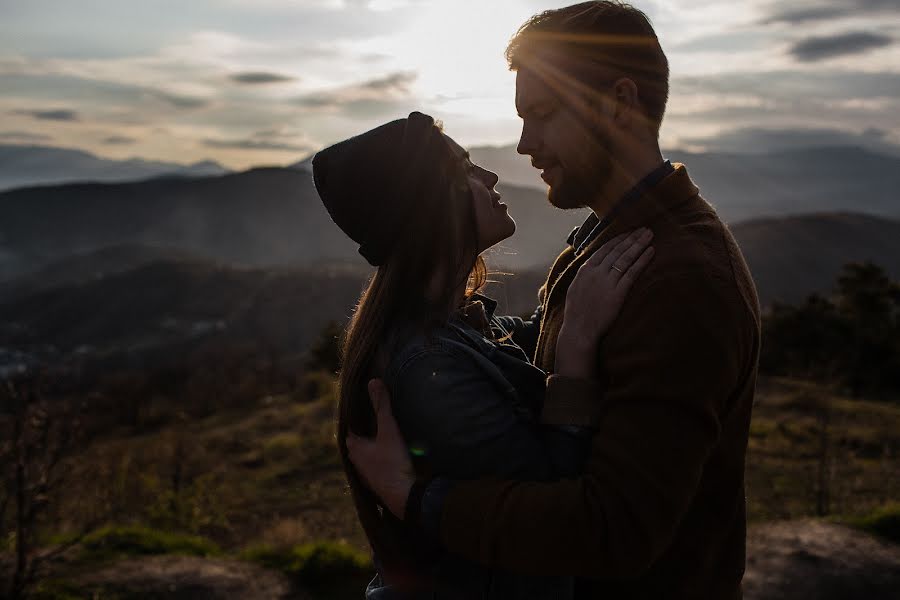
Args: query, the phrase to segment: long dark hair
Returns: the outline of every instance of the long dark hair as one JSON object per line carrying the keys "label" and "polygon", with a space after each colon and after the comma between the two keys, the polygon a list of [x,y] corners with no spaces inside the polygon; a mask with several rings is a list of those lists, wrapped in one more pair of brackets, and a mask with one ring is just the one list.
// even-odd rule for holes
{"label": "long dark hair", "polygon": [[[466,299],[480,289],[487,280],[486,265],[478,251],[477,228],[471,194],[462,162],[444,141],[446,150],[438,164],[422,167],[431,171],[421,197],[405,217],[409,219],[385,264],[379,266],[362,293],[347,329],[342,346],[342,364],[338,384],[337,437],[342,461],[358,516],[374,552],[384,567],[403,566],[409,563],[408,549],[388,523],[377,498],[361,481],[347,454],[346,440],[348,432],[368,437],[375,434],[376,422],[367,387],[369,379],[383,375],[394,344],[392,339],[399,330],[411,328],[428,334],[450,317],[455,292],[466,282]],[[436,276],[440,278],[436,287],[433,281]]]}

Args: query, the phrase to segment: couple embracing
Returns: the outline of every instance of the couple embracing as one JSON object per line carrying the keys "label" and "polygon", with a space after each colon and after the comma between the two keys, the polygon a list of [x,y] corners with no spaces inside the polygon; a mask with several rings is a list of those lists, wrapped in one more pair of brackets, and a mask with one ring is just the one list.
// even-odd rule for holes
{"label": "couple embracing", "polygon": [[591,208],[590,217],[566,239],[538,295],[539,305],[530,319],[494,315],[495,302],[479,293],[487,275],[481,252],[515,233],[515,223],[494,188],[499,177],[478,165],[431,117],[418,112],[322,150],[313,160],[314,183],[329,213],[376,271],[362,295],[344,340],[339,400],[338,441],[358,515],[373,550],[378,573],[365,593],[370,600],[400,598],[611,598],[740,599],[745,557],[744,463],[760,345],[758,300],[749,271],[731,234],[688,176],[685,166],[664,160],[657,141],[668,95],[668,64],[651,24],[643,12],[617,1],[595,1],[544,12],[524,23],[507,47],[507,58],[516,75],[516,108],[523,122],[518,152],[529,156],[549,188],[549,202],[560,209]]}

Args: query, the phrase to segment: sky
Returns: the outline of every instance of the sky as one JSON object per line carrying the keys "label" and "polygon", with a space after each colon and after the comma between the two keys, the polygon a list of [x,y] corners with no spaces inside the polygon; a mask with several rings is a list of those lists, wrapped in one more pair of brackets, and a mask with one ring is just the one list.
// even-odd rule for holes
{"label": "sky", "polygon": [[[292,163],[329,144],[419,109],[444,121],[445,131],[465,146],[514,144],[521,128],[514,107],[515,74],[508,71],[502,52],[519,25],[532,14],[570,2],[525,0],[0,0],[0,144],[26,144],[78,148],[109,158],[139,158],[189,163],[211,158],[231,168]],[[894,152],[900,147],[900,2],[893,0],[636,0],[633,4],[648,13],[671,64],[671,94],[661,136],[664,149],[762,151],[794,146],[850,143]]]}

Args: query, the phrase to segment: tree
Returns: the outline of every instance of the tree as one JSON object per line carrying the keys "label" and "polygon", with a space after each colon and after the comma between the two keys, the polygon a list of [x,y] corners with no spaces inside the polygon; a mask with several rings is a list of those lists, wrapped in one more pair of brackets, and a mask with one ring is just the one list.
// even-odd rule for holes
{"label": "tree", "polygon": [[311,346],[306,366],[310,370],[324,370],[334,374],[339,370],[341,362],[341,343],[344,333],[344,329],[339,322],[333,320],[328,322]]}
{"label": "tree", "polygon": [[64,545],[45,552],[39,552],[36,546],[39,519],[50,509],[51,498],[65,483],[65,470],[60,466],[82,436],[80,414],[71,410],[67,402],[48,403],[42,396],[38,378],[0,381],[0,441],[0,478],[3,482],[3,491],[0,497],[0,534],[12,536],[15,557],[11,579],[6,586],[5,597],[15,600],[23,597],[34,582],[40,566],[76,543],[87,533],[88,529],[73,537]]}
{"label": "tree", "polygon": [[763,341],[760,365],[763,372],[819,379],[843,385],[855,395],[879,395],[900,393],[900,285],[892,281],[882,269],[873,263],[847,264],[837,281],[834,293],[831,297],[812,295],[800,306],[775,305],[763,321]]}

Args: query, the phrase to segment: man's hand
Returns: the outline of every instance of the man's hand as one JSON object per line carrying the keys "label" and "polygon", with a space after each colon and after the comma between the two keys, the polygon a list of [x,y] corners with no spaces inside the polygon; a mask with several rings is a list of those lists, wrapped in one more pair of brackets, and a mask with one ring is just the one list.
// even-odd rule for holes
{"label": "man's hand", "polygon": [[403,519],[407,499],[415,478],[412,463],[404,440],[393,417],[389,393],[383,381],[379,379],[373,379],[368,382],[368,392],[376,415],[377,429],[375,439],[361,437],[349,432],[346,442],[349,458],[366,484],[381,500],[386,508],[398,518]]}

